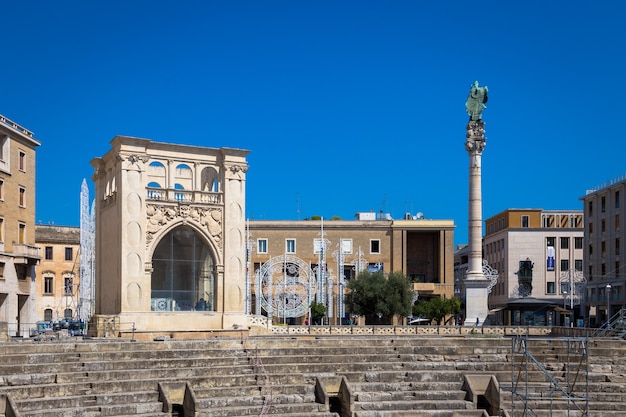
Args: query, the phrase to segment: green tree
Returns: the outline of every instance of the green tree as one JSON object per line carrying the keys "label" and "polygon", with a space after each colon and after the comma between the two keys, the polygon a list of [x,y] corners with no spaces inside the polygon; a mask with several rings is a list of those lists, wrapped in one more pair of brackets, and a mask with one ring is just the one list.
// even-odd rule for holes
{"label": "green tree", "polygon": [[386,278],[382,272],[363,272],[355,279],[349,281],[348,286],[349,291],[346,297],[346,304],[352,313],[366,316],[367,321],[373,323],[385,322],[389,323],[393,315],[400,315],[404,316],[408,315],[411,311],[413,292],[409,281],[402,273],[390,273]]}
{"label": "green tree", "polygon": [[447,299],[447,298],[436,297],[429,300],[418,301],[418,303],[414,306],[413,311],[414,315],[421,316],[436,321],[439,326],[443,319],[448,316],[452,317],[461,311],[461,302],[456,298]]}
{"label": "green tree", "polygon": [[326,314],[326,307],[324,304],[313,301],[310,305],[310,309],[313,322],[317,324],[321,324],[321,320]]}

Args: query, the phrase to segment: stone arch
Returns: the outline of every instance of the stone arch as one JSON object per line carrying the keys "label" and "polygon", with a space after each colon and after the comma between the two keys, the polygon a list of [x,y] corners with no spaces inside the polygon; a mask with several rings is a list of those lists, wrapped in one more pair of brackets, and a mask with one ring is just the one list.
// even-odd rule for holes
{"label": "stone arch", "polygon": [[207,240],[201,231],[184,222],[180,222],[161,237],[155,245],[151,257],[152,270],[151,277],[151,311],[216,311],[217,304],[218,272],[215,253],[209,245]]}
{"label": "stone arch", "polygon": [[217,242],[207,231],[205,227],[196,221],[188,219],[185,220],[181,219],[177,220],[165,225],[151,237],[151,241],[146,249],[146,259],[152,259],[156,246],[162,238],[172,230],[181,225],[187,225],[193,229],[204,239],[206,244],[210,247],[212,254],[215,259],[216,265],[223,265],[223,255],[220,243]]}
{"label": "stone arch", "polygon": [[220,183],[219,172],[213,167],[205,167],[201,172],[201,190],[211,192],[220,192]]}

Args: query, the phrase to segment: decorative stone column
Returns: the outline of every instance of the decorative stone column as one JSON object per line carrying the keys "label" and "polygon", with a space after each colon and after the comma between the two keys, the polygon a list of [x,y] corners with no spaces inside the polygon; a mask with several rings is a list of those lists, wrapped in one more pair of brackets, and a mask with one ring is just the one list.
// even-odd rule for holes
{"label": "decorative stone column", "polygon": [[482,153],[486,145],[484,122],[482,118],[482,112],[486,107],[488,87],[479,87],[477,80],[471,87],[466,104],[466,110],[470,117],[466,127],[467,131],[465,147],[469,155],[469,196],[468,237],[469,251],[468,268],[464,281],[466,310],[465,325],[482,325],[488,314],[488,295],[491,281],[487,279],[483,271],[482,250],[482,189],[481,185]]}

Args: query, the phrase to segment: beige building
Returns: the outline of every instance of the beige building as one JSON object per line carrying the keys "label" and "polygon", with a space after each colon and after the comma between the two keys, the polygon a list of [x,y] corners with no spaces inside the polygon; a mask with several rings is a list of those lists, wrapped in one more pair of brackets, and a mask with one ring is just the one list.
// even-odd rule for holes
{"label": "beige building", "polygon": [[583,210],[508,209],[485,220],[486,232],[483,243],[483,254],[489,265],[498,271],[498,280],[491,289],[488,300],[492,320],[505,324],[520,325],[563,325],[580,316],[579,311],[584,286],[583,267]]}
{"label": "beige building", "polygon": [[42,258],[37,269],[36,290],[36,316],[38,320],[50,322],[65,319],[77,319],[80,306],[80,259],[79,255],[80,245],[80,228],[76,227],[48,225],[35,225],[35,232],[36,244],[41,249]]}
{"label": "beige building", "polygon": [[330,323],[338,323],[340,317],[346,319],[350,315],[343,303],[341,295],[350,279],[354,279],[360,271],[381,269],[385,272],[401,272],[412,280],[420,299],[444,296],[450,298],[454,296],[453,256],[455,224],[450,220],[432,220],[426,219],[396,220],[380,219],[373,213],[359,213],[356,220],[249,221],[250,264],[247,278],[249,285],[247,297],[249,311],[253,314],[273,315],[275,323],[289,317],[300,323],[308,313],[306,307],[309,299],[326,304]]}
{"label": "beige building", "polygon": [[230,329],[248,324],[244,313],[245,241],[245,184],[247,168],[246,156],[249,151],[229,148],[211,148],[154,142],[146,139],[118,136],[111,141],[112,148],[103,157],[92,160],[96,188],[95,287],[95,316],[89,328],[101,334],[134,328],[141,332],[199,331],[209,329]]}
{"label": "beige building", "polygon": [[591,326],[598,326],[605,322],[608,314],[613,315],[626,306],[626,267],[624,246],[626,242],[626,228],[621,226],[622,219],[626,219],[626,205],[623,200],[626,195],[626,176],[622,176],[588,191],[581,199],[584,203],[585,217],[585,248],[584,269],[587,279],[586,296],[584,302],[585,315]]}
{"label": "beige building", "polygon": [[34,327],[37,319],[35,311],[35,284],[36,266],[40,259],[40,253],[35,244],[35,198],[36,148],[41,145],[34,137],[34,133],[1,115],[0,116],[0,322],[7,322],[10,335],[27,336],[30,328]]}

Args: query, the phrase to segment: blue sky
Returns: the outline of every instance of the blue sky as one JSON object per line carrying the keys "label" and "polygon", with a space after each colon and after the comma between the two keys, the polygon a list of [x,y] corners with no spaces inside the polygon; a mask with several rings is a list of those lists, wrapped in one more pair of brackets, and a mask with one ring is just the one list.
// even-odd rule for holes
{"label": "blue sky", "polygon": [[422,212],[427,218],[455,220],[457,244],[467,242],[468,156],[464,148],[466,116],[464,104],[471,84],[476,80],[489,87],[489,101],[483,114],[488,141],[483,157],[483,212],[485,219],[507,208],[579,209],[586,189],[626,173],[625,155],[626,73],[626,3],[619,1],[409,1],[56,1],[32,1],[3,4],[2,114],[33,131],[42,144],[37,154],[37,222],[78,226],[80,182],[92,175],[90,160],[107,152],[113,136],[126,135],[182,144],[250,149],[247,183],[247,216],[252,219],[301,219],[315,215],[352,219],[357,211],[383,210],[398,219],[406,212]]}

